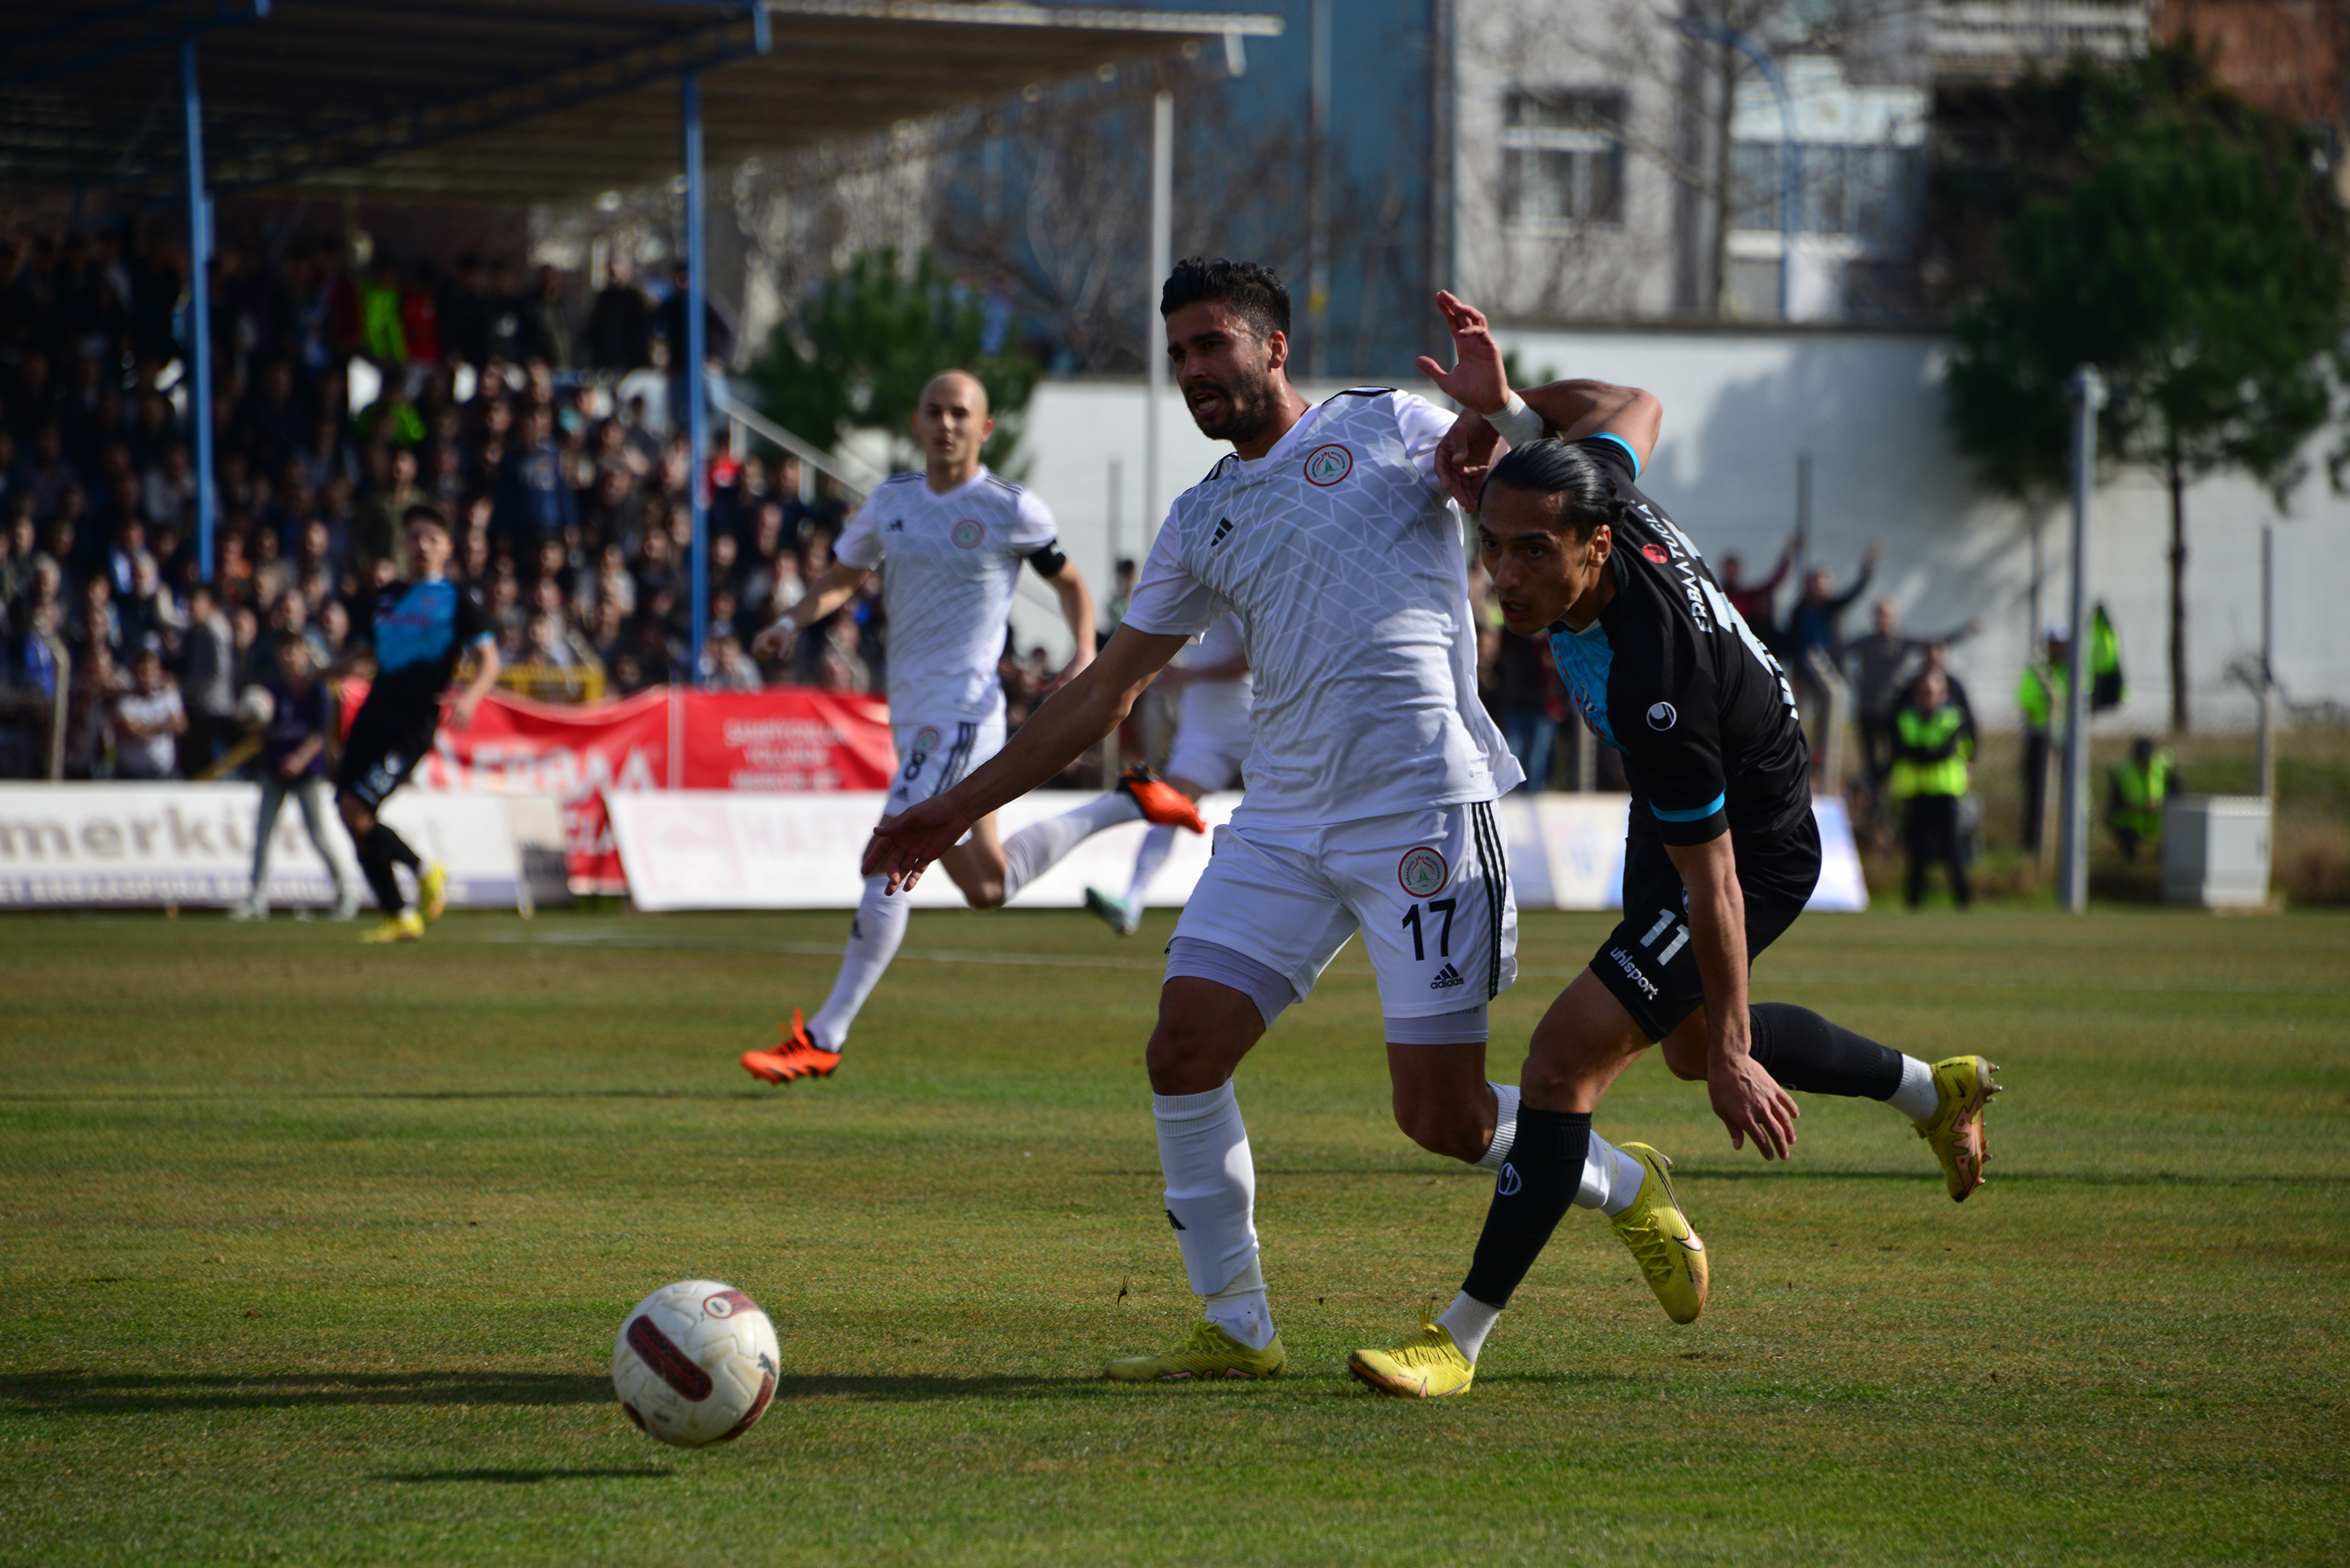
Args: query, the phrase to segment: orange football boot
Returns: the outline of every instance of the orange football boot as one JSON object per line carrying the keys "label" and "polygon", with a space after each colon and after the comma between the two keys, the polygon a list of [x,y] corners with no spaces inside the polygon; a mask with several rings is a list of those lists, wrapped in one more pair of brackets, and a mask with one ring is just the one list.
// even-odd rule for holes
{"label": "orange football boot", "polygon": [[1128,769],[1118,780],[1115,788],[1130,795],[1147,821],[1159,825],[1182,827],[1195,834],[1204,833],[1206,826],[1194,803],[1144,765]]}
{"label": "orange football boot", "polygon": [[800,1010],[795,1009],[788,1030],[774,1048],[743,1053],[739,1062],[751,1075],[772,1084],[783,1085],[802,1077],[817,1078],[827,1076],[837,1067],[842,1054],[818,1046],[806,1032]]}

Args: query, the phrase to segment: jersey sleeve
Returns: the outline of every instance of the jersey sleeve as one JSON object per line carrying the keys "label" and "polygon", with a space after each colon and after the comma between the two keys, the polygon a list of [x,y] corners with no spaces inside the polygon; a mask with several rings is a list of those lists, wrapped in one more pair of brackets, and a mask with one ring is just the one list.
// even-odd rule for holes
{"label": "jersey sleeve", "polygon": [[1572,443],[1605,469],[1617,483],[1619,489],[1629,490],[1638,480],[1643,467],[1629,441],[1609,433],[1601,433],[1579,439]]}
{"label": "jersey sleeve", "polygon": [[349,625],[346,639],[346,648],[357,651],[372,651],[375,645],[375,618],[382,591],[370,588],[362,591],[349,606]]}
{"label": "jersey sleeve", "polygon": [[1014,555],[1024,557],[1057,542],[1057,524],[1048,506],[1035,493],[1023,489],[1015,499],[1009,550]]}
{"label": "jersey sleeve", "polygon": [[1193,637],[1203,631],[1224,607],[1211,588],[1191,574],[1182,562],[1183,525],[1180,512],[1170,512],[1144,565],[1120,625],[1147,634]]}
{"label": "jersey sleeve", "polygon": [[1435,465],[1438,448],[1459,417],[1415,393],[1397,392],[1392,399],[1405,454],[1426,484],[1442,493],[1442,486],[1437,476]]}
{"label": "jersey sleeve", "polygon": [[878,513],[873,497],[869,496],[858,509],[834,544],[833,552],[835,559],[852,567],[868,571],[880,566],[885,554],[879,528]]}
{"label": "jersey sleeve", "polygon": [[1618,742],[1624,747],[1627,781],[1635,797],[1648,805],[1669,846],[1708,843],[1728,830],[1726,781],[1718,719],[1719,701],[1714,676],[1689,628],[1670,624],[1648,631],[1650,647],[1620,649],[1611,670],[1610,708]]}
{"label": "jersey sleeve", "polygon": [[455,640],[459,646],[481,646],[495,643],[495,633],[484,607],[471,588],[463,585],[456,585],[454,595],[455,601],[452,617]]}

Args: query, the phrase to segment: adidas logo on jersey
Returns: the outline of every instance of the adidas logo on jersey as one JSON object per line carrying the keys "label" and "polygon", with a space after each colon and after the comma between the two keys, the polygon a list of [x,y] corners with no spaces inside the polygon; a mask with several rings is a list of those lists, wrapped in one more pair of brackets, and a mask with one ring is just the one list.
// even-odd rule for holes
{"label": "adidas logo on jersey", "polygon": [[1430,989],[1448,989],[1459,987],[1466,982],[1454,966],[1447,962],[1430,983]]}
{"label": "adidas logo on jersey", "polygon": [[1232,524],[1229,518],[1221,518],[1218,523],[1212,535],[1211,542],[1211,548],[1220,545],[1232,530]]}
{"label": "adidas logo on jersey", "polygon": [[890,521],[886,526],[886,531],[895,533],[904,531],[905,524],[903,519]]}

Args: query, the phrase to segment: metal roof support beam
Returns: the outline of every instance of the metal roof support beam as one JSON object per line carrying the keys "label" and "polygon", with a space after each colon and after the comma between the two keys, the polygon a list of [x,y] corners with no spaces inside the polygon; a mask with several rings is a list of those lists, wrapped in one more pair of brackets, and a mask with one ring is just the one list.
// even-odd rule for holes
{"label": "metal roof support beam", "polygon": [[294,182],[311,176],[377,162],[652,85],[681,74],[768,52],[773,38],[764,7],[754,5],[680,5],[680,10],[723,11],[723,18],[711,26],[635,42],[599,56],[469,99],[421,105],[308,138],[255,145],[224,160],[219,189],[233,192]]}
{"label": "metal roof support beam", "polygon": [[[29,66],[0,76],[0,89],[16,89],[96,67],[129,55],[163,47],[220,26],[267,17],[271,0],[215,0],[213,14],[117,41],[68,59]],[[18,49],[69,40],[109,23],[125,21],[165,8],[172,0],[140,0],[137,3],[57,28],[14,46]]]}
{"label": "metal roof support beam", "polygon": [[698,72],[689,68],[680,78],[680,102],[685,186],[687,278],[682,352],[691,460],[689,488],[691,521],[691,642],[687,662],[687,683],[697,684],[708,631],[709,591],[709,413],[706,383],[706,265],[703,134]]}
{"label": "metal roof support beam", "polygon": [[198,566],[203,581],[213,580],[214,566],[215,496],[209,301],[212,208],[205,186],[197,38],[191,33],[180,41],[183,103],[186,192],[189,219],[189,340],[188,415],[194,441]]}

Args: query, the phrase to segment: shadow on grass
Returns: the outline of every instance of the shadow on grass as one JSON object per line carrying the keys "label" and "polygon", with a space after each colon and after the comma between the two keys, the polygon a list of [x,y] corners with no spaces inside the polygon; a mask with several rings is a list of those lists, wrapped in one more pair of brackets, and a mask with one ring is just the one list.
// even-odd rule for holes
{"label": "shadow on grass", "polygon": [[676,1473],[668,1469],[639,1468],[607,1468],[599,1469],[481,1469],[380,1474],[372,1479],[386,1482],[413,1484],[467,1482],[495,1484],[533,1484],[551,1480],[643,1480],[670,1479]]}
{"label": "shadow on grass", "polygon": [[[1986,1181],[2002,1186],[2048,1184],[2120,1188],[2139,1187],[2301,1187],[2320,1188],[2350,1185],[2350,1174],[2191,1174],[2163,1172],[2039,1171],[1994,1168]],[[1939,1169],[1901,1171],[1745,1167],[1676,1167],[1672,1174],[1678,1184],[1712,1180],[1825,1181],[1837,1180],[1896,1181],[1940,1184],[1943,1179]]]}
{"label": "shadow on grass", "polygon": [[604,1403],[614,1398],[608,1376],[525,1372],[334,1373],[203,1376],[161,1375],[101,1376],[72,1369],[0,1376],[0,1407],[47,1412],[138,1413],[196,1410],[267,1409],[342,1405],[515,1406],[533,1407]]}
{"label": "shadow on grass", "polygon": [[[514,1372],[422,1372],[411,1374],[306,1374],[200,1376],[160,1375],[102,1376],[71,1369],[0,1376],[0,1411],[110,1414],[253,1410],[341,1406],[498,1406],[539,1407],[609,1403],[614,1397],[609,1378],[599,1375]],[[827,1398],[880,1403],[1057,1398],[1108,1386],[1099,1378],[812,1375],[782,1378],[775,1396],[777,1402]],[[463,1479],[477,1472],[449,1472],[442,1476],[387,1479]],[[491,1480],[507,1472],[479,1472]]]}

